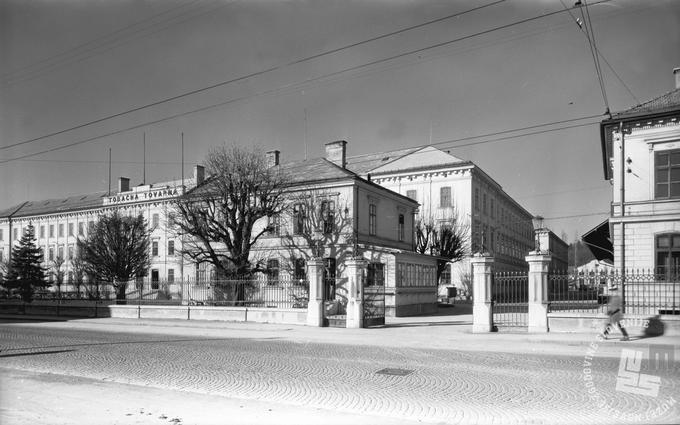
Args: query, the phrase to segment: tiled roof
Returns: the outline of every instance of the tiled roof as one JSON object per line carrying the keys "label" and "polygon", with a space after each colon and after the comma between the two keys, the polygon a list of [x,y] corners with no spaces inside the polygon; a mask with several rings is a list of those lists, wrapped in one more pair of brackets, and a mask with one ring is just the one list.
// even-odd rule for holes
{"label": "tiled roof", "polygon": [[54,213],[92,208],[98,207],[102,205],[102,197],[106,195],[106,192],[99,192],[95,193],[70,196],[70,197],[27,202],[12,216],[16,217],[36,215]]}
{"label": "tiled roof", "polygon": [[[318,182],[329,180],[337,180],[347,178],[355,178],[356,174],[333,163],[323,158],[315,158],[307,160],[281,164],[281,171],[287,175],[290,183],[294,185],[299,184]],[[210,184],[205,184],[200,186],[193,191],[193,196],[200,196],[204,193],[210,191]],[[210,180],[206,178],[206,183]]]}
{"label": "tiled roof", "polygon": [[23,203],[21,204],[15,205],[9,208],[2,210],[0,210],[0,218],[9,217],[14,215],[23,205]]}
{"label": "tiled roof", "polygon": [[623,118],[640,115],[664,112],[680,109],[680,88],[676,88],[676,89],[649,101],[613,115],[612,119]]}
{"label": "tiled roof", "polygon": [[360,175],[365,174],[381,166],[421,149],[421,147],[416,147],[414,148],[410,148],[386,152],[352,156],[347,158],[347,168]]}
{"label": "tiled roof", "polygon": [[323,158],[316,158],[311,160],[294,162],[281,165],[282,171],[289,175],[290,179],[293,184],[327,180],[334,179],[351,178],[356,177],[356,174],[349,170],[341,167]]}

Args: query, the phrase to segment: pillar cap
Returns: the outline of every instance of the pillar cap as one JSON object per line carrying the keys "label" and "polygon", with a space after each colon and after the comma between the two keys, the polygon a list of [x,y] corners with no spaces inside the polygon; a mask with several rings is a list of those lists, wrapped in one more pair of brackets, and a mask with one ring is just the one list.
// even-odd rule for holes
{"label": "pillar cap", "polygon": [[473,263],[482,263],[493,262],[494,258],[491,254],[487,253],[477,253],[473,255],[472,254],[471,261]]}
{"label": "pillar cap", "polygon": [[531,251],[525,258],[526,261],[550,261],[552,258],[552,253],[549,251]]}

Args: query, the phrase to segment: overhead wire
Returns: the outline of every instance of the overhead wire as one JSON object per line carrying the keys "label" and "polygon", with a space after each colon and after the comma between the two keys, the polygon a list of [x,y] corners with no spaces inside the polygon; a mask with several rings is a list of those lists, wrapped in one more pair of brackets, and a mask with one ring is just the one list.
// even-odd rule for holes
{"label": "overhead wire", "polygon": [[184,12],[177,16],[171,17],[163,21],[154,23],[126,34],[117,40],[114,38],[109,42],[105,42],[98,46],[96,45],[88,48],[81,52],[77,52],[71,55],[72,57],[67,57],[56,63],[45,65],[35,70],[22,73],[17,77],[8,79],[1,84],[5,86],[11,85],[36,79],[41,77],[47,73],[63,66],[82,62],[96,56],[119,47],[139,38],[153,35],[165,30],[170,27],[196,18],[215,11],[225,6],[227,3],[215,2],[212,7],[204,8],[201,10]]}
{"label": "overhead wire", "polygon": [[[430,21],[405,28],[358,42],[312,55],[304,58],[298,59],[285,63],[237,77],[208,86],[193,90],[133,108],[61,130],[23,141],[0,147],[1,150],[23,145],[58,135],[135,112],[155,106],[163,104],[189,96],[227,85],[242,81],[288,67],[306,62],[344,50],[368,43],[430,24],[440,22],[445,19],[449,19],[479,10],[483,8],[495,5],[506,0],[497,0],[490,3]],[[330,74],[330,76],[353,69],[357,69],[383,62],[407,55],[408,54],[401,54],[337,72]],[[435,47],[429,47],[422,49],[418,49],[414,52],[427,50]],[[451,41],[446,43],[439,43],[439,45],[449,44],[455,41]],[[601,2],[612,1],[610,0],[601,0]]]}
{"label": "overhead wire", "polygon": [[[594,33],[588,10],[587,1],[583,0],[582,4],[580,5],[580,9],[584,24],[586,27],[586,35],[589,43],[591,54],[593,59],[600,88],[605,106],[605,114],[610,115],[610,110],[605,88],[603,75],[597,54],[595,50],[595,44]],[[585,4],[585,14],[584,12],[584,8],[583,4]]]}
{"label": "overhead wire", "polygon": [[[638,105],[641,103],[637,96],[633,93],[631,89],[622,78],[619,74],[609,62],[601,51],[594,43],[592,46],[598,58],[601,58],[610,70]],[[581,21],[574,15],[569,7],[565,4],[563,0],[560,1],[565,9],[579,28],[581,32],[583,32],[587,39],[588,38],[588,34]]]}
{"label": "overhead wire", "polygon": [[[250,95],[240,97],[158,119],[78,141],[33,153],[12,158],[0,159],[1,164],[67,148],[134,129],[162,122],[226,105],[243,100],[275,93],[287,89],[304,86],[312,82],[318,81],[349,72],[417,53],[430,50],[489,33],[564,12],[564,10],[557,10],[492,28],[454,39],[380,59],[347,68],[317,77],[309,78],[301,82],[288,84],[278,88],[267,90]],[[96,120],[54,133],[36,138],[1,147],[0,150],[6,149],[29,143],[86,126],[145,108],[145,106]],[[595,4],[607,3],[613,0],[601,0]],[[185,93],[174,98],[183,97],[189,95]],[[193,92],[208,90],[207,87]],[[166,101],[160,101],[156,104],[164,103]],[[240,80],[248,77],[239,77]],[[469,11],[459,13],[468,13]]]}
{"label": "overhead wire", "polygon": [[80,44],[68,49],[39,60],[32,63],[21,66],[10,71],[2,75],[0,78],[9,80],[13,76],[17,74],[24,74],[27,72],[31,72],[31,68],[37,67],[61,57],[68,56],[85,47],[96,45],[109,38],[113,38],[118,37],[118,34],[123,33],[129,29],[152,21],[159,17],[194,4],[201,0],[195,0],[190,3],[181,2],[181,4],[149,17],[135,22],[120,28],[114,31]]}

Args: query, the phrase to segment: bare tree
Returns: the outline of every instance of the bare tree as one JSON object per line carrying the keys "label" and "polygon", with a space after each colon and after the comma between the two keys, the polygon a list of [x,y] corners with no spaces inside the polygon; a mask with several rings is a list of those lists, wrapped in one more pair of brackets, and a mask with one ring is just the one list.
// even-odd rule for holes
{"label": "bare tree", "polygon": [[117,210],[110,215],[102,215],[86,239],[78,239],[78,250],[89,274],[112,284],[116,292],[116,299],[125,299],[127,284],[132,278],[146,275],[150,264],[150,232],[143,216],[131,217],[121,215]]}
{"label": "bare tree", "polygon": [[80,296],[81,292],[81,288],[84,284],[84,280],[87,273],[87,269],[86,264],[83,260],[80,253],[79,251],[75,257],[71,259],[71,266],[73,274],[73,284],[78,295]]}
{"label": "bare tree", "polygon": [[61,295],[61,289],[64,282],[64,279],[66,272],[64,268],[65,263],[65,259],[61,256],[57,256],[52,262],[51,268],[51,272],[54,278],[54,285],[57,289],[57,296],[60,297]]}
{"label": "bare tree", "polygon": [[174,212],[177,217],[174,225],[176,231],[183,235],[184,242],[181,253],[195,263],[211,263],[219,277],[247,276],[258,268],[251,263],[251,250],[261,236],[267,232],[267,226],[256,226],[257,221],[269,219],[281,213],[285,206],[284,197],[287,179],[279,166],[269,166],[263,153],[257,149],[249,150],[235,146],[221,146],[211,150],[206,157],[204,163],[208,177],[203,184],[181,197],[176,198],[173,205]]}
{"label": "bare tree", "polygon": [[325,263],[325,274],[328,278],[325,289],[329,298],[339,299],[342,304],[346,304],[347,296],[342,288],[338,287],[336,279],[329,279],[341,274],[347,257],[357,255],[356,236],[350,209],[345,205],[341,205],[336,197],[326,192],[320,191],[316,193],[303,192],[291,194],[287,197],[287,208],[281,216],[273,220],[274,224],[270,224],[269,231],[281,237],[280,242],[289,260],[284,265],[294,277],[296,273],[296,262],[302,262],[305,266],[311,258],[331,257],[335,259],[335,266],[338,270],[331,270],[332,262]]}
{"label": "bare tree", "polygon": [[442,274],[446,269],[449,263],[455,263],[465,258],[469,253],[470,227],[468,222],[461,219],[456,209],[453,209],[449,214],[440,220],[440,223],[436,223],[432,217],[418,220],[415,225],[416,251],[422,254],[428,254],[441,257],[437,262],[437,280],[439,280]]}

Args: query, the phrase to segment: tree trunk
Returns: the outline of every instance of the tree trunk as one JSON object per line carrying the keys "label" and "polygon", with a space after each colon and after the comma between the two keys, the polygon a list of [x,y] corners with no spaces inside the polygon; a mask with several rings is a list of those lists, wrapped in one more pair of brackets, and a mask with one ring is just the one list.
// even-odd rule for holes
{"label": "tree trunk", "polygon": [[114,287],[116,291],[116,300],[117,300],[116,304],[126,304],[126,286],[127,286],[125,282],[121,283],[115,283],[114,281]]}

